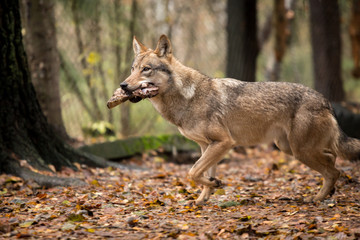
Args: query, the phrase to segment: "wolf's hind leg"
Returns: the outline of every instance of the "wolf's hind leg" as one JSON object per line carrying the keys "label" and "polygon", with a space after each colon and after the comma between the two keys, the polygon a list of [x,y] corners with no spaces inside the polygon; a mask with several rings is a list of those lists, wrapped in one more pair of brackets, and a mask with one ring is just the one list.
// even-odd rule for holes
{"label": "wolf's hind leg", "polygon": [[340,171],[335,168],[335,156],[330,153],[318,153],[313,155],[308,158],[297,157],[299,160],[311,168],[317,171],[322,175],[324,179],[323,181],[323,185],[319,192],[312,200],[315,201],[322,201],[329,195],[333,193],[335,188],[335,184],[340,175]]}
{"label": "wolf's hind leg", "polygon": [[315,196],[314,201],[323,201],[328,195],[332,195],[334,193],[335,189],[335,184],[338,179],[340,175],[340,171],[335,168],[335,161],[336,157],[331,153],[326,153],[324,152],[318,155],[320,156],[316,159],[318,159],[322,166],[320,166],[318,170],[322,175],[324,179],[323,183],[323,187],[320,189],[319,193]]}
{"label": "wolf's hind leg", "polygon": [[[335,163],[336,157],[335,153],[331,150],[332,134],[329,134],[333,131],[332,126],[328,121],[328,118],[321,116],[316,118],[310,116],[304,117],[303,117],[293,123],[293,129],[289,136],[289,142],[293,153],[296,158],[314,170],[318,171],[324,178],[322,187],[317,195],[311,200],[316,201],[323,201],[327,196],[333,192],[335,183],[339,177],[340,173],[335,167]],[[309,122],[304,122],[304,119],[308,120]]]}
{"label": "wolf's hind leg", "polygon": [[[200,195],[196,201],[196,205],[200,205],[209,199],[214,189],[213,187],[203,186],[203,189]],[[216,166],[217,165],[213,166],[206,172],[204,174],[205,177],[214,178],[215,178],[216,170]]]}

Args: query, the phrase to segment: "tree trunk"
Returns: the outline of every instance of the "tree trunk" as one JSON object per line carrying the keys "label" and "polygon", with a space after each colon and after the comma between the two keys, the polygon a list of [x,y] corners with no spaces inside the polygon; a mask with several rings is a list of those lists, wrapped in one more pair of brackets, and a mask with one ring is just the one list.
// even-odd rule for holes
{"label": "tree trunk", "polygon": [[122,54],[121,41],[121,28],[120,30],[122,14],[121,13],[121,5],[120,0],[114,0],[114,19],[113,24],[114,22],[113,29],[114,27],[113,32],[115,59],[115,77],[114,82],[118,84],[123,81],[121,71],[122,60],[121,58]]}
{"label": "tree trunk", "polygon": [[360,0],[353,0],[352,3],[352,11],[350,21],[349,31],[350,35],[352,49],[352,53],[354,64],[354,68],[352,72],[353,77],[358,78],[360,78]]}
{"label": "tree trunk", "polygon": [[344,100],[345,94],[343,88],[341,74],[341,49],[340,26],[340,14],[337,0],[326,0],[328,1],[310,0],[310,17],[311,41],[313,53],[313,61],[315,81],[315,89],[321,93],[331,101],[340,101]]}
{"label": "tree trunk", "polygon": [[92,109],[87,103],[85,99],[84,93],[81,91],[76,78],[72,72],[70,66],[69,62],[62,52],[59,52],[60,60],[60,67],[61,69],[64,74],[64,78],[65,82],[69,85],[70,90],[75,94],[80,103],[84,109],[88,114],[92,121],[96,122],[96,117]]}
{"label": "tree trunk", "polygon": [[164,4],[165,6],[165,23],[167,24],[168,28],[166,32],[167,35],[169,39],[172,39],[172,35],[174,22],[173,16],[171,16],[170,5],[170,0],[165,0]]}
{"label": "tree trunk", "polygon": [[[127,42],[127,46],[125,54],[125,62],[130,65],[131,61],[133,48],[132,47],[133,37],[135,34],[135,28],[136,18],[138,10],[138,4],[136,0],[132,0],[131,13],[131,18],[129,24],[129,37]],[[120,106],[121,110],[121,133],[123,137],[128,137],[131,133],[131,127],[130,104],[129,102],[125,102]],[[124,73],[122,77],[123,81],[125,78],[125,74],[127,74],[127,72]],[[128,70],[131,66],[129,65]]]}
{"label": "tree trunk", "polygon": [[285,53],[286,48],[287,36],[288,36],[287,31],[287,20],[286,15],[285,0],[276,0],[274,1],[275,23],[275,48],[274,46],[275,56],[276,62],[282,63],[281,62]]}
{"label": "tree trunk", "polygon": [[79,180],[53,177],[49,177],[33,172],[28,168],[20,165],[20,160],[26,160],[31,166],[40,170],[46,170],[51,171],[48,165],[52,164],[56,170],[60,170],[64,166],[76,169],[72,162],[77,162],[93,166],[104,167],[110,165],[102,159],[83,153],[73,149],[62,141],[49,126],[37,100],[28,69],[27,61],[22,41],[19,2],[14,0],[1,0],[0,5],[0,77],[2,82],[0,87],[0,171],[19,176],[27,180],[31,179],[46,187],[57,185],[80,185],[85,183]]}
{"label": "tree trunk", "polygon": [[227,40],[228,44],[227,51],[227,64],[226,73],[227,77],[230,77],[245,81],[255,82],[256,66],[256,61],[259,50],[257,35],[256,5],[257,0],[228,0],[227,5],[228,20],[227,25],[227,33],[228,35]]}
{"label": "tree trunk", "polygon": [[[94,27],[95,44],[96,52],[101,56],[105,56],[103,55],[101,38],[100,36],[102,32],[102,30],[100,26],[100,21],[101,11],[100,6],[101,8],[100,1],[96,1],[95,4],[95,10],[94,19],[93,23]],[[103,66],[103,59],[97,62],[97,69],[99,74],[102,86],[102,96],[104,100],[105,103],[111,95],[108,90],[106,78]],[[113,123],[113,111],[108,111],[108,116],[107,120],[111,123]]]}
{"label": "tree trunk", "polygon": [[[124,73],[123,75],[121,69],[122,63],[122,51],[123,53],[121,46],[121,31],[120,29],[122,16],[121,13],[121,4],[120,0],[115,0],[114,3],[114,29],[113,31],[114,35],[114,39],[115,65],[115,83],[119,84],[124,80]],[[130,108],[129,103],[123,103],[127,105],[125,106],[121,106],[121,131],[121,135],[125,137],[129,135],[130,131]]]}
{"label": "tree trunk", "polygon": [[274,0],[274,17],[275,37],[274,52],[274,56],[270,58],[270,62],[269,66],[266,71],[266,79],[269,81],[279,81],[280,79],[282,63],[283,58],[285,55],[286,50],[290,42],[291,27],[293,27],[294,14],[295,2],[294,0]]}
{"label": "tree trunk", "polygon": [[[79,53],[79,57],[80,55],[81,57],[80,63],[83,71],[88,69],[88,63],[87,65],[85,54],[83,41],[81,36],[80,23],[80,19],[78,6],[80,3],[80,1],[74,0],[72,0],[72,4],[71,7],[73,19],[74,23],[76,40]],[[96,89],[93,85],[91,81],[90,75],[86,75],[85,78],[88,87],[90,92],[90,97],[91,103],[93,110],[95,113],[96,120],[98,121],[102,120],[102,114],[99,107],[97,103],[96,94]]]}
{"label": "tree trunk", "polygon": [[269,11],[266,15],[265,19],[266,19],[264,24],[259,31],[258,41],[259,51],[260,51],[270,38],[272,30],[272,26],[273,20],[272,22],[273,16],[273,11]]}
{"label": "tree trunk", "polygon": [[61,105],[59,83],[59,66],[60,66],[57,48],[57,42],[55,26],[54,11],[54,1],[23,0],[22,3],[23,11],[22,18],[26,29],[25,40],[27,53],[31,75],[38,99],[42,110],[47,119],[49,124],[53,126],[58,134],[66,140],[68,137],[63,122],[61,112]]}

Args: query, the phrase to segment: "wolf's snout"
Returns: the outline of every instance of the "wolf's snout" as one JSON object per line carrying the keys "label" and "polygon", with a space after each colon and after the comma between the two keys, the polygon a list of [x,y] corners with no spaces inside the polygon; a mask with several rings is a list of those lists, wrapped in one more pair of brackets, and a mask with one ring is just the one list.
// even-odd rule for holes
{"label": "wolf's snout", "polygon": [[127,90],[128,84],[126,82],[122,82],[120,85],[120,86],[123,90]]}

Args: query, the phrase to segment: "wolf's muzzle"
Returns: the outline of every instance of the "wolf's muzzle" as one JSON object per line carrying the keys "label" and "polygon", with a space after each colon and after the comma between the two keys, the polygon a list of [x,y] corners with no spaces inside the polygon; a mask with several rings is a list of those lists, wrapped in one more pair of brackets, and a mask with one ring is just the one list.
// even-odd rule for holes
{"label": "wolf's muzzle", "polygon": [[129,90],[127,89],[128,85],[126,82],[122,82],[121,84],[120,82],[120,87],[124,90]]}

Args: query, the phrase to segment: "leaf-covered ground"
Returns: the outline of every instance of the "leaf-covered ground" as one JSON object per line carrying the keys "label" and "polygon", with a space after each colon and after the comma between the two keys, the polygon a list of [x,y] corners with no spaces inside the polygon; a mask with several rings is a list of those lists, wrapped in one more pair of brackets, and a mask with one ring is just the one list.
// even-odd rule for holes
{"label": "leaf-covered ground", "polygon": [[302,198],[316,193],[321,186],[321,178],[318,173],[279,152],[266,149],[247,149],[246,155],[233,152],[218,168],[218,176],[227,185],[222,189],[218,189],[206,205],[199,207],[189,206],[187,202],[199,195],[199,188],[187,179],[187,175],[190,165],[178,165],[166,162],[161,157],[145,155],[131,161],[149,169],[142,171],[135,170],[91,169],[79,166],[80,171],[76,172],[65,168],[61,175],[81,178],[90,184],[86,187],[76,188],[66,188],[38,189],[35,183],[24,182],[17,178],[5,175],[0,176],[0,238],[24,238],[35,239],[39,238],[78,239],[207,239],[314,239],[356,239],[360,238],[360,164],[343,161],[337,161],[337,167],[342,170],[342,175],[337,184],[337,190],[334,196],[322,203],[312,204],[302,202]]}

